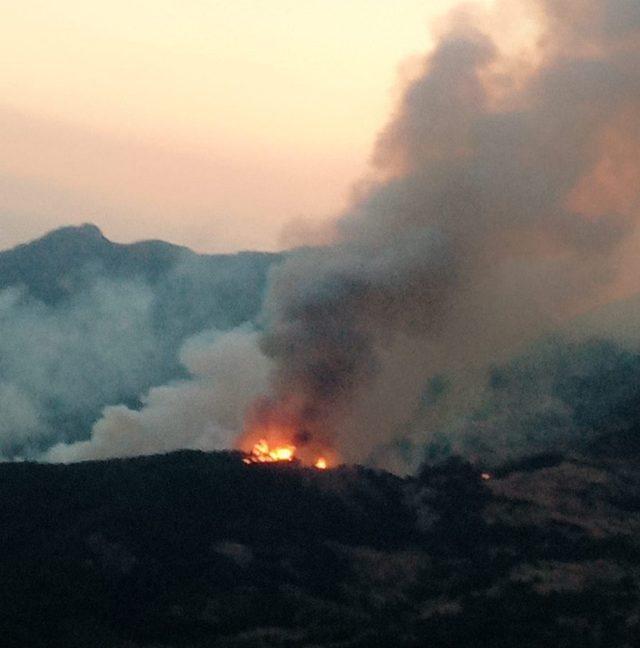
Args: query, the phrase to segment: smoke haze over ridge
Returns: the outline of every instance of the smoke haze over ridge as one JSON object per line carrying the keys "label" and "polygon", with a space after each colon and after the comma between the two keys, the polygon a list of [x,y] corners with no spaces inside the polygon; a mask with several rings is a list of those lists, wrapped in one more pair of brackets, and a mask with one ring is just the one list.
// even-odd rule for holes
{"label": "smoke haze over ridge", "polygon": [[233,328],[253,319],[260,308],[267,266],[278,261],[278,255],[246,254],[227,256],[199,256],[186,249],[155,241],[122,246],[108,241],[95,226],[60,229],[38,240],[0,254],[0,403],[3,415],[0,424],[0,456],[34,458],[53,444],[86,439],[104,407],[124,403],[137,410],[140,397],[151,387],[186,378],[190,366],[196,374],[206,373],[198,362],[189,360],[202,340]]}

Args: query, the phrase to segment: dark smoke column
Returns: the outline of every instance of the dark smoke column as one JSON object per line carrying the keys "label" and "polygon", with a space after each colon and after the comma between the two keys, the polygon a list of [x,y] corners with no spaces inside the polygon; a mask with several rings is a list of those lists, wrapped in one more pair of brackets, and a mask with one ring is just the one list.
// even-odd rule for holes
{"label": "dark smoke column", "polygon": [[260,426],[285,427],[309,444],[330,447],[343,444],[349,433],[346,423],[354,404],[389,367],[382,358],[401,336],[414,342],[416,352],[408,356],[407,372],[427,379],[434,367],[427,348],[440,348],[444,357],[464,358],[482,346],[489,355],[492,345],[526,334],[527,322],[562,316],[601,291],[613,277],[613,262],[621,241],[631,232],[638,213],[640,178],[640,3],[577,0],[532,3],[544,18],[544,48],[538,52],[539,64],[521,79],[489,35],[479,32],[460,11],[423,66],[421,74],[408,86],[395,117],[379,136],[374,155],[375,177],[339,222],[335,245],[298,251],[274,273],[264,312],[266,327],[261,349],[276,363],[270,391],[247,415],[248,432]]}

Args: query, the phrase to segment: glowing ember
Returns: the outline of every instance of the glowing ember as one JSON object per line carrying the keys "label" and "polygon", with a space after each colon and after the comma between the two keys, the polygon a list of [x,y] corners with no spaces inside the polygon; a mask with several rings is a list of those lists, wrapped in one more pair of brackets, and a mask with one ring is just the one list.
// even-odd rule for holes
{"label": "glowing ember", "polygon": [[323,470],[327,468],[327,464],[326,460],[322,457],[319,457],[314,465],[314,467],[318,469]]}

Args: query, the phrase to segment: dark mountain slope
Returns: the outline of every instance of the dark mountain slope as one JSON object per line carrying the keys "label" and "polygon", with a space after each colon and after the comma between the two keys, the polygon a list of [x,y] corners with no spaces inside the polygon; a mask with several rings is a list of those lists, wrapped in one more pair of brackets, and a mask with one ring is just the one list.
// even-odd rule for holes
{"label": "dark mountain slope", "polygon": [[504,471],[500,479],[483,480],[477,470],[458,460],[425,469],[415,478],[403,479],[353,466],[322,472],[293,465],[246,466],[237,455],[182,452],[171,455],[65,466],[25,464],[0,465],[0,628],[5,646],[125,647],[284,646],[450,646],[633,646],[638,633],[640,557],[640,469],[620,459],[601,463],[558,458]]}

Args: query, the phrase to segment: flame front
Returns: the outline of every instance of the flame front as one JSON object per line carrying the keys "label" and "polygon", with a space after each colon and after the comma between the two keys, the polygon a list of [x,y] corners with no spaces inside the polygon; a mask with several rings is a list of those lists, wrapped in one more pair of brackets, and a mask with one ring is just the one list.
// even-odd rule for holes
{"label": "flame front", "polygon": [[[296,451],[296,447],[288,444],[271,447],[266,439],[260,439],[253,447],[251,451],[243,460],[246,464],[258,463],[291,462],[297,460]],[[314,464],[315,469],[325,470],[328,466],[327,460],[323,457],[319,457]]]}
{"label": "flame front", "polygon": [[245,463],[264,463],[284,461],[290,462],[294,460],[295,456],[295,446],[289,445],[278,446],[271,448],[266,439],[260,439],[254,446],[249,454],[244,460]]}

